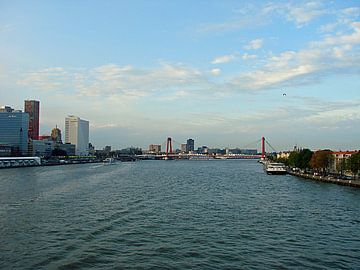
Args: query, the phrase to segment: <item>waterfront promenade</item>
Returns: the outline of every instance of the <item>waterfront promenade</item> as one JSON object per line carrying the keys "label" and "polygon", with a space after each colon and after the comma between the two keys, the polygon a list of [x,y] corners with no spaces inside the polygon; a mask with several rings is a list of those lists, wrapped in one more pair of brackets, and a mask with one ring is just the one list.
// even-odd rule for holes
{"label": "waterfront promenade", "polygon": [[289,170],[288,169],[288,173],[295,176],[307,179],[318,181],[322,182],[335,184],[360,188],[360,180],[356,180],[352,179],[353,180],[340,179],[330,176],[316,176],[312,174],[311,174],[296,172]]}

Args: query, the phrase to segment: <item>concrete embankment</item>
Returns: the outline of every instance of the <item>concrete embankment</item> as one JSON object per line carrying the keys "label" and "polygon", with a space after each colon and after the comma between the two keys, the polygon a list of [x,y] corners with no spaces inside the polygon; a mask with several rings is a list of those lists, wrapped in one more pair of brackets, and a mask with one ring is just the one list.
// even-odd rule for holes
{"label": "concrete embankment", "polygon": [[360,188],[360,180],[350,180],[340,179],[329,176],[315,176],[311,174],[310,174],[295,172],[289,170],[288,173],[295,176],[307,179],[323,182],[341,185],[346,186],[356,187]]}

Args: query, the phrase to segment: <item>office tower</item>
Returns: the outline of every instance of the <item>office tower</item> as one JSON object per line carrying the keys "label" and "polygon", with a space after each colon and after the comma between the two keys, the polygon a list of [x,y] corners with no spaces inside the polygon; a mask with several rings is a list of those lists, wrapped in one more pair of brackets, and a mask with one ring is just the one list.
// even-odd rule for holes
{"label": "office tower", "polygon": [[75,151],[76,155],[83,156],[87,156],[89,153],[89,122],[85,120],[83,120],[78,117],[72,115],[65,118],[65,141],[66,143],[70,143],[75,145]]}
{"label": "office tower", "polygon": [[7,106],[0,108],[0,144],[6,146],[10,147],[13,155],[28,155],[28,137],[29,121],[29,117],[28,113],[25,113],[20,110],[14,110],[10,107]]}
{"label": "office tower", "polygon": [[39,140],[39,107],[40,102],[35,100],[25,100],[24,111],[29,114],[29,123],[28,138],[31,139],[35,140]]}
{"label": "office tower", "polygon": [[62,144],[61,131],[58,127],[57,129],[57,125],[56,127],[52,129],[51,134],[51,139],[57,143],[60,144]]}
{"label": "office tower", "polygon": [[152,144],[150,145],[149,146],[149,152],[154,153],[160,153],[161,151],[161,145]]}
{"label": "office tower", "polygon": [[183,152],[187,152],[187,144],[181,144],[180,147],[180,151]]}
{"label": "office tower", "polygon": [[192,139],[188,139],[187,142],[187,146],[186,150],[187,152],[194,151],[194,140]]}

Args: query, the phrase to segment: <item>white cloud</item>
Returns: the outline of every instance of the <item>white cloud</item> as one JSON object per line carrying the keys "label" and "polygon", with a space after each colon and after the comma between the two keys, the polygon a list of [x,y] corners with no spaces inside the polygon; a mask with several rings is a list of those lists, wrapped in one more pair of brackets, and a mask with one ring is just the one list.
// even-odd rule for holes
{"label": "white cloud", "polygon": [[10,32],[14,29],[14,25],[10,24],[3,24],[5,25],[0,25],[0,33],[5,32]]}
{"label": "white cloud", "polygon": [[234,89],[266,89],[285,85],[289,85],[293,86],[310,82],[316,77],[320,77],[330,73],[338,74],[342,72],[349,72],[360,69],[360,52],[353,47],[360,45],[360,22],[355,22],[351,24],[353,32],[349,34],[339,34],[326,37],[322,40],[310,43],[308,48],[297,51],[288,51],[268,58],[266,64],[259,68],[251,72],[241,73],[236,77],[231,82]]}
{"label": "white cloud", "polygon": [[290,21],[295,21],[297,27],[301,27],[307,24],[311,21],[320,16],[326,13],[327,11],[322,5],[320,2],[316,2],[310,1],[312,2],[306,2],[305,4],[297,5],[288,4],[286,7],[288,12],[287,19]]}
{"label": "white cloud", "polygon": [[338,25],[338,23],[330,23],[322,25],[321,25],[318,30],[320,33],[324,33],[333,31]]}
{"label": "white cloud", "polygon": [[73,95],[93,97],[112,97],[115,101],[119,96],[121,100],[128,100],[140,98],[151,95],[155,93],[173,93],[181,89],[188,90],[192,90],[199,85],[207,84],[206,78],[199,70],[180,64],[173,65],[168,63],[161,63],[159,67],[148,69],[135,68],[131,66],[119,66],[115,64],[110,64],[104,65],[90,69],[64,68],[50,68],[27,73],[17,82],[21,85],[36,89],[40,89],[46,91],[64,92]]}
{"label": "white cloud", "polygon": [[232,61],[236,58],[235,55],[224,55],[222,56],[217,57],[210,63],[214,64],[218,64],[225,63]]}
{"label": "white cloud", "polygon": [[219,76],[221,73],[221,69],[217,68],[215,68],[211,70],[212,75],[217,76]]}
{"label": "white cloud", "polygon": [[255,40],[251,40],[248,45],[244,46],[245,49],[249,50],[253,49],[251,50],[256,50],[261,48],[263,44],[263,40],[261,39],[253,39]]}
{"label": "white cloud", "polygon": [[257,55],[245,53],[242,55],[242,59],[246,60],[251,59],[253,59],[257,58]]}
{"label": "white cloud", "polygon": [[[233,31],[245,28],[246,27],[254,27],[268,25],[276,18],[280,17],[288,21],[295,23],[296,27],[301,28],[317,18],[330,13],[334,12],[320,1],[305,1],[287,2],[273,1],[275,2],[266,3],[261,5],[253,3],[246,3],[241,5],[241,8],[235,9],[231,20],[218,23],[210,23],[206,25],[202,25],[198,30],[200,32],[215,32]],[[348,14],[356,14],[357,10],[357,6],[343,11]]]}

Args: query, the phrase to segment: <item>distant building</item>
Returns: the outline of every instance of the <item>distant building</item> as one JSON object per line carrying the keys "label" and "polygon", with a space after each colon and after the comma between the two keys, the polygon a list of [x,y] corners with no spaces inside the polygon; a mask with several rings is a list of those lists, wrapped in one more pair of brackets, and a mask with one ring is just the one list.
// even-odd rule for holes
{"label": "distant building", "polygon": [[111,146],[107,146],[109,145],[105,146],[103,150],[105,151],[103,152],[110,153],[111,151]]}
{"label": "distant building", "polygon": [[257,155],[258,151],[257,149],[240,149],[240,154],[249,155]]}
{"label": "distant building", "polygon": [[194,140],[192,139],[188,139],[186,145],[187,143],[186,152],[194,151]]}
{"label": "distant building", "polygon": [[12,147],[8,145],[0,145],[0,157],[8,157],[12,156]]}
{"label": "distant building", "polygon": [[50,157],[52,154],[53,149],[54,151],[55,144],[56,143],[51,140],[30,140],[29,143],[29,150],[28,148],[29,155],[33,156],[44,157]]}
{"label": "distant building", "polygon": [[225,149],[214,148],[212,149],[208,149],[209,154],[216,155],[224,155],[225,153]]}
{"label": "distant building", "polygon": [[352,156],[354,154],[359,152],[357,151],[337,151],[339,152],[334,152],[332,153],[333,157],[333,164],[330,166],[331,170],[339,172],[345,171],[345,164],[346,160]]}
{"label": "distant building", "polygon": [[8,106],[0,107],[0,143],[8,153],[9,146],[12,150],[11,155],[28,155],[28,140],[29,118],[29,114],[25,113],[20,110],[15,110]]}
{"label": "distant building", "polygon": [[52,129],[51,134],[51,139],[55,142],[59,144],[62,144],[62,138],[61,131],[56,125],[56,127]]}
{"label": "distant building", "polygon": [[51,140],[51,136],[49,135],[39,135],[39,140]]}
{"label": "distant building", "polygon": [[155,154],[161,153],[161,145],[160,145],[153,144],[149,145],[149,152],[152,153],[157,153]]}
{"label": "distant building", "polygon": [[78,117],[72,115],[65,118],[65,142],[68,143],[74,144],[76,149],[75,154],[81,156],[87,156],[89,153],[89,122],[85,120],[83,120]]}
{"label": "distant building", "polygon": [[203,147],[198,147],[197,153],[198,152],[200,154],[208,154],[209,152],[209,150],[207,146],[201,146]]}
{"label": "distant building", "polygon": [[180,147],[180,151],[184,153],[185,152],[187,152],[187,144],[181,144]]}
{"label": "distant building", "polygon": [[285,151],[287,152],[281,152],[277,153],[277,159],[288,159],[291,153],[290,151]]}
{"label": "distant building", "polygon": [[55,147],[58,149],[62,150],[66,152],[68,156],[75,156],[76,148],[74,144],[71,144],[67,143],[65,144],[57,144]]}
{"label": "distant building", "polygon": [[35,100],[25,100],[24,109],[25,112],[29,114],[29,123],[28,138],[34,140],[39,140],[39,112],[40,102]]}

